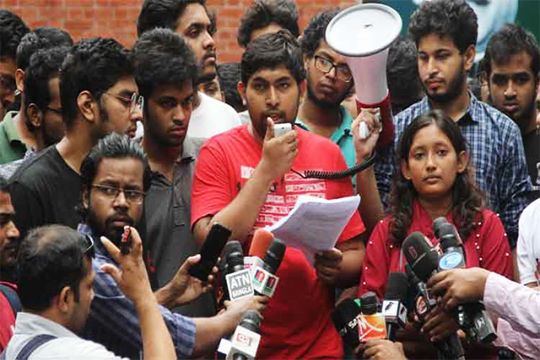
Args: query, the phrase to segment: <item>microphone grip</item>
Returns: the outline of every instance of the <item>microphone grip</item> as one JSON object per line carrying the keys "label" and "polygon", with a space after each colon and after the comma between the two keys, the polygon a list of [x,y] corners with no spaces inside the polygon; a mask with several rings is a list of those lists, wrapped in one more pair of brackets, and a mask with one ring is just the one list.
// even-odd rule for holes
{"label": "microphone grip", "polygon": [[444,360],[465,360],[464,351],[461,343],[457,334],[458,333],[454,333],[445,339],[436,343],[435,344],[439,352],[439,359]]}
{"label": "microphone grip", "polygon": [[396,333],[399,327],[397,324],[389,323],[387,323],[387,337],[389,341],[395,342],[396,340]]}

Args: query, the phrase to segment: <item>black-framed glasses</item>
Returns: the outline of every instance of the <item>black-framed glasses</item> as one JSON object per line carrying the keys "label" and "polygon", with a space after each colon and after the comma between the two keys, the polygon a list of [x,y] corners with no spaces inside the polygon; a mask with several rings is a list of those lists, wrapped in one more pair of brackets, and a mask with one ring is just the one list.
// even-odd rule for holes
{"label": "black-framed glasses", "polygon": [[62,115],[62,108],[54,109],[55,108],[46,107],[45,110],[45,112],[50,111],[60,116]]}
{"label": "black-framed glasses", "polygon": [[88,234],[84,234],[83,239],[83,246],[84,250],[83,254],[85,255],[88,254],[93,258],[95,254],[95,246],[94,239]]}
{"label": "black-framed glasses", "polygon": [[141,204],[145,193],[141,191],[136,190],[113,187],[102,185],[98,185],[92,184],[92,188],[96,189],[102,193],[112,201],[116,200],[120,193],[123,192],[126,199],[129,203],[136,204]]}
{"label": "black-framed glasses", "polygon": [[104,92],[104,93],[117,99],[126,107],[130,109],[129,110],[130,114],[131,114],[138,110],[142,113],[143,113],[144,107],[144,97],[135,93],[132,94],[131,98],[116,94],[113,94],[108,92]]}
{"label": "black-framed glasses", "polygon": [[318,55],[314,55],[315,63],[315,67],[319,70],[326,74],[330,72],[335,68],[336,69],[335,73],[338,80],[345,82],[350,82],[352,79],[352,74],[348,66],[343,64],[339,65],[334,63],[327,59]]}

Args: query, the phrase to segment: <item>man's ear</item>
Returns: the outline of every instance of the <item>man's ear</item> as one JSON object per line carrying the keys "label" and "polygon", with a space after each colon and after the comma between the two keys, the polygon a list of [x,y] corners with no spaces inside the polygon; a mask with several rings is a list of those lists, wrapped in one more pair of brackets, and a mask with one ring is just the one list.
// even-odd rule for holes
{"label": "man's ear", "polygon": [[465,151],[461,151],[461,152],[459,155],[457,160],[458,160],[457,172],[459,173],[463,173],[466,169],[470,159],[469,154]]}
{"label": "man's ear", "polygon": [[402,161],[400,165],[403,176],[408,180],[411,180],[411,176],[409,167],[406,161]]}
{"label": "man's ear", "polygon": [[246,86],[241,80],[237,85],[237,89],[242,98],[243,104],[245,105],[247,104],[246,95]]}
{"label": "man's ear", "polygon": [[82,198],[82,203],[83,209],[88,209],[89,205],[89,191],[87,187],[85,186],[83,187]]}
{"label": "man's ear", "polygon": [[69,313],[72,301],[74,300],[74,295],[72,290],[70,286],[65,286],[61,291],[57,298],[57,305],[59,310],[63,313]]}
{"label": "man's ear", "polygon": [[26,113],[27,118],[30,123],[37,129],[41,127],[44,119],[44,114],[42,110],[34,103],[32,103],[28,105]]}
{"label": "man's ear", "polygon": [[15,73],[15,78],[17,89],[18,90],[22,93],[24,90],[24,70],[18,68]]}
{"label": "man's ear", "polygon": [[91,122],[96,122],[96,118],[97,116],[95,110],[97,110],[97,104],[94,97],[90,92],[85,90],[80,93],[77,98],[77,106],[80,112],[85,120]]}
{"label": "man's ear", "polygon": [[471,45],[466,49],[465,54],[465,63],[464,65],[466,70],[469,71],[472,67],[473,66],[476,54],[476,49],[475,45]]}
{"label": "man's ear", "polygon": [[299,92],[300,98],[303,98],[305,93],[306,93],[307,87],[307,80],[305,79],[298,84],[299,88]]}

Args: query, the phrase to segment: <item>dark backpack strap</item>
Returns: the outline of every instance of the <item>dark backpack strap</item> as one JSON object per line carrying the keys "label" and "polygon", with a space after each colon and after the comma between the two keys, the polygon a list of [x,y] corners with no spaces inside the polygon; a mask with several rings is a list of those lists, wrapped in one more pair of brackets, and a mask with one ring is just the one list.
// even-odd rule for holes
{"label": "dark backpack strap", "polygon": [[11,288],[8,286],[0,284],[0,291],[7,299],[8,300],[15,315],[22,310],[22,306],[18,296],[16,292]]}
{"label": "dark backpack strap", "polygon": [[56,338],[57,337],[52,335],[46,334],[41,334],[43,335],[38,335],[34,337],[27,343],[25,345],[17,355],[16,360],[27,360],[36,349],[45,343]]}

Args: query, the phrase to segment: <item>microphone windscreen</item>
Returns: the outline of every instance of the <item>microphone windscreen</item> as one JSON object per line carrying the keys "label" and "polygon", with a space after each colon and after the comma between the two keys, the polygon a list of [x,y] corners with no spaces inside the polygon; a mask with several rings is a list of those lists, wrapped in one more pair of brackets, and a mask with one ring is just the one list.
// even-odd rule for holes
{"label": "microphone windscreen", "polygon": [[380,303],[375,293],[370,291],[365,293],[360,297],[361,309],[362,314],[367,315],[371,315],[377,313],[379,309],[380,305]]}
{"label": "microphone windscreen", "polygon": [[461,239],[458,234],[456,229],[451,223],[447,223],[440,226],[439,232],[440,236],[439,241],[443,250],[445,251],[450,247],[457,247],[461,245]]}
{"label": "microphone windscreen", "polygon": [[384,300],[398,300],[403,303],[407,301],[409,287],[409,283],[408,278],[406,274],[401,272],[391,272],[388,279]]}
{"label": "microphone windscreen", "polygon": [[276,238],[270,244],[264,258],[264,262],[266,263],[269,268],[269,273],[276,274],[285,254],[286,249],[286,245],[280,240]]}
{"label": "microphone windscreen", "polygon": [[232,273],[244,269],[243,251],[241,243],[237,240],[233,240],[228,242],[225,248],[226,252],[225,257],[227,265],[227,269],[228,273]]}
{"label": "microphone windscreen", "polygon": [[270,244],[274,240],[274,235],[270,232],[264,229],[257,229],[254,234],[249,251],[249,256],[256,256],[263,260]]}
{"label": "microphone windscreen", "polygon": [[359,304],[352,299],[348,298],[343,300],[336,306],[331,315],[332,320],[336,329],[347,343],[352,347],[356,347],[359,343],[358,336],[358,327],[354,326],[350,327],[349,324],[361,313]]}
{"label": "microphone windscreen", "polygon": [[432,228],[436,237],[436,238],[440,238],[440,235],[439,230],[441,226],[441,225],[449,223],[448,222],[448,220],[444,217],[439,217],[435,219],[432,224]]}
{"label": "microphone windscreen", "polygon": [[417,277],[425,283],[429,278],[438,268],[438,254],[421,232],[414,232],[405,239],[402,246],[403,252],[409,265]]}
{"label": "microphone windscreen", "polygon": [[262,321],[262,317],[260,313],[258,311],[254,310],[249,310],[243,313],[241,321],[239,325],[247,329],[256,333],[259,333],[259,329]]}

